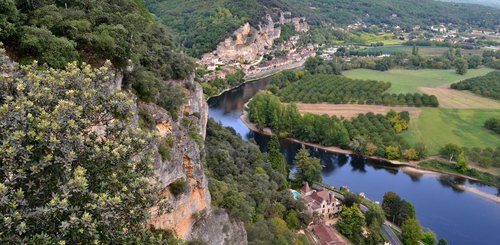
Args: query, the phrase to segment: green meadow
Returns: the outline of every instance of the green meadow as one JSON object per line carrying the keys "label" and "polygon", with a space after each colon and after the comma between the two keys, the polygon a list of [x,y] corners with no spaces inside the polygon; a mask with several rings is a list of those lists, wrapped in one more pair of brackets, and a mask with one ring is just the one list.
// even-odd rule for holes
{"label": "green meadow", "polygon": [[426,69],[416,70],[394,69],[384,72],[365,69],[357,69],[346,71],[342,74],[347,77],[356,79],[375,80],[391,82],[392,86],[387,92],[392,93],[411,93],[422,92],[417,88],[422,87],[438,87],[444,84],[455,82],[469,78],[484,75],[493,69],[482,68],[480,69],[470,69],[466,75],[459,75],[455,73],[455,70],[448,70]]}
{"label": "green meadow", "polygon": [[500,136],[484,128],[483,125],[486,120],[493,117],[500,118],[500,110],[490,109],[454,109],[432,108],[423,108],[419,119],[411,119],[409,131],[402,133],[402,137],[412,145],[421,142],[425,143],[431,155],[437,154],[444,145],[451,143],[466,147],[495,147],[500,146]]}

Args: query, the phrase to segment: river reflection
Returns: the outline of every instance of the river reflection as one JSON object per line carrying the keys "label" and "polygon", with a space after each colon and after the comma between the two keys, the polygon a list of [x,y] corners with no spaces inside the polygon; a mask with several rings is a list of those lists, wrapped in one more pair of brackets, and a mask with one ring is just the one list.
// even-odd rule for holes
{"label": "river reflection", "polygon": [[[394,191],[402,197],[415,205],[418,218],[424,227],[428,227],[436,233],[439,238],[444,238],[451,244],[500,244],[500,205],[490,200],[485,199],[469,192],[456,188],[457,183],[473,187],[488,193],[499,195],[500,189],[478,184],[461,178],[443,175],[421,173],[406,171],[382,162],[367,161],[362,158],[328,153],[324,151],[312,148],[308,148],[312,155],[321,159],[321,163],[324,167],[322,172],[323,182],[336,187],[347,186],[351,191],[364,193],[369,199],[381,202],[385,192]],[[209,100],[209,116],[225,126],[231,127],[246,140],[252,141],[259,145],[262,151],[267,151],[267,145],[269,137],[256,133],[251,132],[240,119],[244,105],[261,88],[269,83],[271,79],[267,78],[262,80],[244,85],[239,88]],[[294,172],[293,159],[302,145],[282,140],[282,150],[291,168]]]}

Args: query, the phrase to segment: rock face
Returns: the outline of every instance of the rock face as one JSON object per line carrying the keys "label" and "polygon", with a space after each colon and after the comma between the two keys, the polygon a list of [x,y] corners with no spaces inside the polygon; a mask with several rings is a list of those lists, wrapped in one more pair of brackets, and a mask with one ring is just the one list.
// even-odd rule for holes
{"label": "rock face", "polygon": [[210,244],[246,244],[247,236],[243,223],[231,220],[226,211],[220,209],[216,209],[195,223],[190,237],[196,239],[203,240]]}
{"label": "rock face", "polygon": [[[203,164],[204,151],[203,142],[199,140],[205,138],[208,115],[208,107],[204,99],[202,88],[191,78],[177,82],[184,83],[191,83],[192,91],[185,91],[188,95],[186,102],[182,109],[177,120],[173,120],[167,111],[154,104],[139,104],[141,109],[149,111],[156,121],[156,127],[162,140],[173,142],[169,149],[170,153],[169,159],[163,159],[158,152],[155,162],[155,172],[158,176],[162,192],[163,205],[167,210],[153,209],[150,224],[158,229],[170,229],[175,231],[178,237],[185,239],[200,239],[211,245],[230,244],[246,244],[246,231],[241,223],[229,220],[227,213],[223,210],[214,212],[211,206],[211,198],[208,188],[208,180],[205,174]],[[177,181],[185,181],[188,185],[188,190],[176,196],[172,194],[168,186]],[[193,137],[193,131],[201,136],[198,140]],[[223,230],[225,231],[224,236],[220,239]],[[238,241],[229,243],[225,241]]]}

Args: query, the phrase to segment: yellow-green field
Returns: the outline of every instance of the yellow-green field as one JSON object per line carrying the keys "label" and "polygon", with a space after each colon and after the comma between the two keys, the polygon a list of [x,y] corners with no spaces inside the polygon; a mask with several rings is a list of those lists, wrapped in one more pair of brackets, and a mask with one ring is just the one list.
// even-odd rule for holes
{"label": "yellow-green field", "polygon": [[382,34],[381,35],[377,34],[361,32],[361,33],[352,34],[355,36],[363,43],[368,44],[373,44],[379,42],[383,42],[384,46],[391,45],[398,45],[403,43],[404,41],[394,38],[394,34],[390,33]]}
{"label": "yellow-green field", "polygon": [[468,78],[485,75],[493,69],[482,68],[480,69],[470,69],[465,76],[456,74],[455,70],[441,70],[429,69],[413,70],[395,69],[383,72],[379,71],[364,69],[356,69],[347,71],[343,73],[346,77],[357,79],[375,80],[391,82],[392,86],[387,92],[392,93],[414,93],[421,92],[418,87],[438,87],[448,83],[457,82]]}
{"label": "yellow-green field", "polygon": [[488,130],[483,127],[484,121],[492,117],[500,118],[500,109],[454,109],[432,108],[424,108],[421,113],[418,119],[412,118],[409,130],[401,134],[403,138],[412,145],[422,141],[428,148],[430,154],[437,154],[444,145],[451,143],[466,147],[495,147],[500,146],[500,136]]}

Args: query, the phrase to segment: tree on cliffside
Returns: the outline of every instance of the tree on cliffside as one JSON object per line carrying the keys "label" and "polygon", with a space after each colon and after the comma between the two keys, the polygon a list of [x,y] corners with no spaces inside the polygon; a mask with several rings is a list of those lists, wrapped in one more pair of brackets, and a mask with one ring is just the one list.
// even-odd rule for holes
{"label": "tree on cliffside", "polygon": [[0,215],[0,243],[27,244],[53,244],[112,243],[123,244],[152,242],[149,238],[146,224],[150,209],[156,198],[155,187],[151,185],[152,167],[152,136],[134,126],[134,103],[125,93],[108,89],[110,78],[109,63],[105,67],[94,69],[87,65],[80,67],[73,63],[68,65],[65,70],[36,70],[36,65],[22,68],[22,77],[0,81],[0,88],[5,99],[0,108]]}

